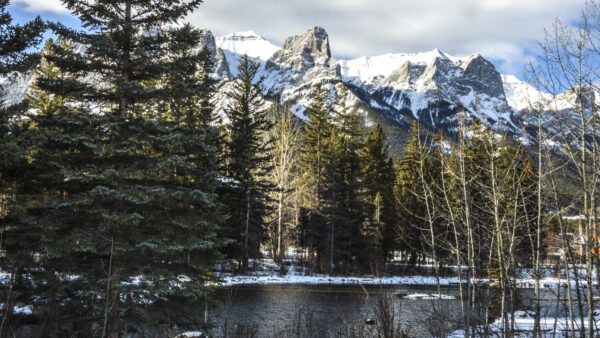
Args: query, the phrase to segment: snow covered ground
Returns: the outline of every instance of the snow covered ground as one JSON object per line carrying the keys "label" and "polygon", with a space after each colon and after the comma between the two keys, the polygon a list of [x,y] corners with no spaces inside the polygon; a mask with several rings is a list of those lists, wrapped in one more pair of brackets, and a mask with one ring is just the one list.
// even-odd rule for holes
{"label": "snow covered ground", "polygon": [[[540,318],[540,327],[544,337],[567,337],[571,336],[570,332],[572,327],[576,328],[576,330],[581,327],[581,320],[574,319],[572,324],[568,318],[556,318],[549,317],[545,318]],[[533,313],[523,311],[515,312],[515,331],[518,332],[518,337],[532,337],[532,334],[534,326],[534,318]],[[488,329],[491,335],[501,335],[501,320],[499,317]],[[463,330],[458,330],[447,336],[450,338],[461,338],[465,336]],[[584,321],[584,327],[588,328],[587,321]],[[600,316],[595,318],[596,323],[600,320]]]}
{"label": "snow covered ground", "polygon": [[[308,276],[292,275],[281,276],[273,275],[263,275],[261,276],[223,276],[223,281],[220,285],[226,286],[233,285],[256,284],[301,284],[346,285],[436,285],[436,281],[435,277],[425,276],[404,276],[382,277],[367,276],[359,277],[339,276],[317,275]],[[445,285],[458,284],[458,279],[451,277],[445,277],[440,279],[440,284]]]}
{"label": "snow covered ground", "polygon": [[[427,285],[431,286],[436,285],[436,278],[432,276],[392,276],[386,277],[364,276],[340,276],[318,275],[290,275],[280,276],[275,274],[271,275],[223,275],[220,286],[246,285],[304,284],[305,285]],[[551,278],[547,277],[540,280],[540,288],[546,288],[555,289],[559,286],[565,288],[567,284],[567,279]],[[517,279],[517,287],[524,288],[533,288],[535,285],[535,279]],[[459,285],[459,280],[455,277],[440,277],[440,285],[444,286],[451,285]],[[586,281],[579,281],[580,287],[587,287]],[[490,281],[484,280],[477,280],[478,283],[486,284]],[[575,281],[571,280],[572,287],[575,287]],[[462,281],[466,284],[466,279]],[[596,282],[593,286],[597,287]]]}
{"label": "snow covered ground", "polygon": [[[417,275],[399,276],[384,276],[380,277],[367,275],[361,276],[333,276],[322,274],[311,274],[308,270],[303,270],[298,266],[292,264],[287,267],[287,272],[283,275],[279,273],[279,265],[269,258],[262,260],[255,260],[250,263],[256,269],[248,275],[234,275],[230,273],[219,274],[222,280],[219,286],[248,285],[260,285],[277,284],[286,285],[293,284],[316,285],[427,285],[431,286],[436,285],[436,278],[432,276]],[[559,287],[566,288],[568,281],[566,277],[556,278],[552,268],[543,269],[540,287],[555,289]],[[518,288],[535,288],[535,282],[532,269],[521,269],[516,282]],[[440,284],[445,286],[450,285],[459,285],[458,277],[440,277]],[[579,286],[584,288],[588,285],[584,279],[585,273],[582,269],[579,274]],[[497,281],[492,281],[480,279],[476,283],[493,284]],[[576,287],[575,275],[571,275],[571,286]],[[594,287],[598,286],[594,276]]]}

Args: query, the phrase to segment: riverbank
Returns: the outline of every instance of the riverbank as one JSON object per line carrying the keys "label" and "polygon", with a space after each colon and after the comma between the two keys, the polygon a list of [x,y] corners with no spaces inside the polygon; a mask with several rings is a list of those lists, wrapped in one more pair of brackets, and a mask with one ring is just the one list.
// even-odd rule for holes
{"label": "riverbank", "polygon": [[[252,262],[254,268],[248,275],[237,275],[229,272],[216,275],[221,278],[221,282],[216,285],[221,286],[250,285],[289,285],[293,284],[304,285],[398,285],[415,285],[432,286],[437,285],[437,279],[430,273],[426,275],[412,274],[393,276],[375,276],[371,275],[355,276],[316,274],[301,268],[293,264],[288,265],[282,274],[279,265],[270,260],[257,260]],[[555,289],[559,287],[567,287],[568,281],[566,277],[562,278],[555,277],[555,273],[549,268],[545,268],[542,274],[543,277],[540,281],[540,288]],[[521,269],[515,284],[519,288],[535,288],[535,282],[532,269]],[[444,276],[439,278],[440,285],[444,286],[461,284],[456,276]],[[583,279],[584,273],[579,273],[579,287],[586,288],[588,283]],[[496,284],[495,280],[479,279],[473,283],[484,284]],[[576,287],[574,274],[571,278],[571,286]],[[597,283],[594,276],[593,286],[597,288]],[[462,283],[467,283],[467,279],[463,279]]]}
{"label": "riverbank", "polygon": [[[281,276],[275,275],[225,275],[221,277],[221,282],[216,286],[255,285],[287,285],[291,284],[310,285],[425,285],[430,286],[437,285],[436,278],[431,276],[394,276],[384,277],[364,276],[360,277],[352,276],[339,276],[317,275],[308,276],[290,275]],[[540,287],[545,288],[554,289],[560,287],[567,288],[567,279],[549,278],[544,278],[540,280]],[[535,288],[535,279],[516,279],[516,286],[519,288]],[[440,277],[439,283],[444,286],[451,285],[459,285],[459,280],[454,277]],[[495,281],[479,280],[475,283],[484,284],[495,284]],[[579,287],[587,288],[587,284],[585,280],[579,280]],[[576,282],[571,280],[571,285],[575,288]],[[594,282],[593,285],[596,289],[598,284]],[[462,283],[468,283],[464,279]]]}

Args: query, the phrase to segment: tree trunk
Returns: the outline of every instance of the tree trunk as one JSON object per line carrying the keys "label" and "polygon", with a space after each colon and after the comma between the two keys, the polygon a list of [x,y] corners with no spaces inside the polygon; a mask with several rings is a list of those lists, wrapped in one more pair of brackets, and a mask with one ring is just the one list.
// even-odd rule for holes
{"label": "tree trunk", "polygon": [[248,249],[249,230],[250,222],[250,190],[248,190],[246,194],[246,217],[245,221],[244,242],[243,250],[242,265],[242,269],[243,273],[247,273],[248,271],[249,250]]}
{"label": "tree trunk", "polygon": [[[122,50],[122,55],[121,59],[122,67],[122,75],[123,81],[127,86],[130,79],[131,71],[131,35],[133,35],[131,24],[131,12],[132,0],[127,0],[125,3],[125,27],[123,27],[125,34],[125,39],[123,43]],[[121,88],[119,95],[120,95],[119,102],[119,112],[121,117],[127,117],[128,113],[128,95],[127,91]]]}
{"label": "tree trunk", "polygon": [[276,260],[281,261],[282,259],[282,251],[281,247],[282,243],[282,233],[283,211],[283,192],[280,187],[280,191],[278,193],[278,213],[277,236],[277,241]]}

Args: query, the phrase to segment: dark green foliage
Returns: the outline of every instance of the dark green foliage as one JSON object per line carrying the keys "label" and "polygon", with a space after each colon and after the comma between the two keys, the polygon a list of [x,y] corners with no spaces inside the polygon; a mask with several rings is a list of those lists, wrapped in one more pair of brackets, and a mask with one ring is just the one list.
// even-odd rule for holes
{"label": "dark green foliage", "polygon": [[310,196],[307,200],[311,209],[317,210],[321,210],[321,201],[323,197],[324,187],[323,183],[326,169],[326,161],[325,157],[327,152],[329,138],[333,128],[330,114],[332,109],[329,104],[327,89],[320,82],[313,87],[314,93],[309,107],[306,112],[308,119],[306,129],[302,139],[301,163],[303,174],[303,184],[307,186],[307,190],[306,194]]}
{"label": "dark green foliage", "polygon": [[[338,85],[335,106],[330,103],[328,88],[318,83],[314,88],[313,100],[307,111],[309,119],[302,142],[299,165],[301,173],[300,188],[304,203],[300,217],[300,231],[302,244],[318,255],[312,267],[329,272],[335,271],[347,273],[353,270],[375,272],[394,245],[393,233],[395,220],[393,188],[394,174],[391,160],[388,155],[382,128],[378,125],[365,141],[362,125],[363,117],[354,106],[348,106],[349,96],[346,88]],[[365,251],[366,246],[372,250]]]}
{"label": "dark green foliage", "polygon": [[46,28],[46,25],[39,16],[24,25],[12,25],[12,19],[11,14],[5,10],[11,0],[0,0],[0,75],[4,75],[12,71],[25,71],[30,69],[39,61],[39,53],[27,51],[32,47],[34,47],[40,43],[42,35]]}
{"label": "dark green foliage", "polygon": [[365,210],[365,220],[363,224],[363,233],[365,237],[365,245],[371,248],[368,260],[372,263],[377,263],[387,258],[396,246],[395,242],[396,206],[393,188],[395,180],[395,173],[392,160],[389,153],[384,132],[379,122],[372,131],[366,136],[365,143],[360,153],[362,177],[362,198]]}
{"label": "dark green foliage", "polygon": [[[141,104],[146,104],[169,98],[183,98],[195,95],[200,91],[202,85],[197,81],[189,81],[189,77],[180,78],[175,75],[197,69],[200,57],[197,53],[181,53],[197,46],[200,40],[200,32],[188,25],[163,27],[175,23],[201,4],[202,0],[150,0],[146,1],[116,0],[95,2],[67,0],[62,3],[74,14],[80,18],[84,27],[91,32],[75,32],[57,24],[53,25],[54,30],[80,47],[85,45],[85,53],[66,50],[57,46],[55,54],[49,59],[65,72],[76,76],[65,80],[39,79],[39,86],[43,89],[51,91],[66,97],[88,102],[102,103],[104,111],[116,113],[124,117]],[[165,79],[170,85],[158,86],[152,84]],[[89,76],[94,77],[94,81],[90,81]]]}
{"label": "dark green foliage", "polygon": [[363,218],[363,205],[360,198],[360,191],[361,171],[359,155],[363,140],[361,122],[362,118],[356,110],[347,105],[348,93],[345,88],[341,87],[337,96],[336,108],[333,113],[333,127],[327,145],[326,159],[328,164],[326,174],[327,183],[325,193],[326,199],[325,203],[327,208],[324,212],[327,216],[330,230],[328,246],[330,258],[330,270],[337,266],[339,271],[343,268],[347,272],[352,261],[362,256],[363,251],[360,249],[362,244],[361,222]]}
{"label": "dark green foliage", "polygon": [[[164,122],[106,116],[82,113],[59,112],[52,115],[30,116],[35,126],[27,135],[41,149],[31,156],[30,174],[20,181],[20,191],[24,199],[19,223],[7,233],[7,250],[17,253],[34,244],[29,253],[40,251],[45,254],[40,263],[48,271],[58,272],[62,278],[49,285],[47,306],[67,298],[75,309],[69,312],[85,332],[99,323],[109,302],[111,327],[117,330],[130,329],[131,324],[144,322],[144,308],[163,298],[184,301],[200,297],[205,291],[207,278],[206,269],[216,262],[219,241],[216,237],[215,202],[215,171],[205,170],[190,154],[212,151],[199,148],[205,135],[201,130]],[[196,320],[187,316],[185,308],[178,308],[181,312],[168,324],[192,327]],[[53,329],[67,329],[73,318],[60,316],[48,322],[58,325]],[[39,238],[39,242],[30,240],[32,235]],[[111,292],[106,300],[107,286]],[[75,333],[78,326],[70,326]],[[36,295],[45,295],[42,289]],[[65,280],[69,275],[74,280]],[[44,310],[44,303],[38,304]],[[48,279],[47,273],[41,278]]]}
{"label": "dark green foliage", "polygon": [[232,103],[226,110],[226,115],[229,120],[226,126],[227,132],[225,147],[224,175],[229,180],[224,188],[224,203],[229,207],[228,211],[231,216],[227,224],[225,236],[236,241],[230,249],[229,254],[231,258],[239,258],[240,267],[243,271],[247,271],[249,257],[258,255],[259,246],[264,234],[264,218],[269,211],[268,200],[268,191],[273,188],[267,177],[270,170],[271,142],[268,138],[268,132],[271,127],[271,123],[268,118],[265,103],[261,96],[260,87],[262,79],[255,79],[259,67],[258,63],[252,61],[248,56],[244,54],[238,67],[238,75],[233,84],[233,88],[230,94]]}
{"label": "dark green foliage", "polygon": [[[10,268],[19,277],[24,270],[30,274],[24,281],[34,280],[38,288],[32,301],[42,323],[41,330],[52,336],[75,335],[80,336],[107,335],[113,337],[150,328],[166,329],[197,328],[200,322],[190,307],[199,307],[212,279],[210,269],[218,261],[221,242],[216,233],[224,217],[217,201],[218,172],[216,131],[207,120],[208,104],[194,104],[197,97],[211,97],[215,83],[207,81],[206,73],[211,71],[206,52],[190,53],[200,42],[200,33],[188,25],[163,30],[162,24],[172,23],[199,5],[200,1],[64,1],[65,5],[80,17],[90,33],[73,32],[54,25],[71,43],[48,44],[43,63],[36,71],[39,78],[28,99],[33,109],[18,131],[19,145],[27,152],[17,182],[18,207],[11,215],[6,235],[7,257],[15,258]],[[86,53],[78,53],[84,43]]]}
{"label": "dark green foliage", "polygon": [[395,188],[395,193],[398,204],[399,221],[396,229],[397,239],[401,250],[411,252],[411,264],[416,264],[416,253],[427,249],[421,239],[421,232],[425,219],[425,206],[422,202],[423,190],[419,173],[421,161],[425,161],[424,167],[428,167],[428,159],[423,157],[423,151],[419,138],[423,137],[422,132],[422,128],[417,120],[412,125],[409,138],[405,146],[402,160],[400,160],[397,169],[397,182]]}
{"label": "dark green foliage", "polygon": [[[31,68],[39,59],[39,53],[30,52],[29,49],[39,44],[42,35],[46,28],[45,23],[38,17],[24,25],[12,25],[12,18],[6,7],[9,5],[10,0],[0,0],[0,76],[4,76],[13,71],[25,71]],[[11,132],[13,122],[17,116],[21,115],[27,104],[20,104],[13,107],[4,107],[4,102],[0,102],[0,155],[0,200],[0,220],[5,216],[12,193],[12,185],[10,176],[15,172],[15,166],[21,153]]]}
{"label": "dark green foliage", "polygon": [[[5,232],[11,228],[10,221],[18,206],[16,199],[16,179],[20,174],[22,165],[25,160],[23,148],[18,144],[16,137],[17,122],[27,107],[26,103],[5,107],[5,102],[0,101],[0,253],[0,268],[11,276],[8,281],[0,283],[0,303],[4,304],[0,312],[0,336],[9,335],[9,328],[13,323],[13,316],[12,309],[17,298],[22,297],[27,293],[31,286],[21,272],[11,268],[18,259],[31,260],[27,257],[11,257],[5,253]],[[12,16],[7,12],[8,0],[0,0],[0,76],[5,76],[11,72],[29,70],[39,59],[40,54],[29,50],[41,42],[41,37],[46,28],[44,23],[39,16],[25,25],[12,25]]]}
{"label": "dark green foliage", "polygon": [[327,172],[330,167],[329,160],[330,141],[333,127],[330,115],[332,111],[329,101],[327,88],[318,82],[313,88],[312,100],[306,112],[308,119],[305,132],[302,136],[302,143],[300,150],[299,166],[301,174],[300,183],[304,204],[303,208],[306,212],[303,216],[303,234],[309,236],[302,241],[310,246],[311,250],[316,252],[319,260],[312,267],[322,269],[326,266],[330,269],[329,262],[325,262],[331,239],[331,229],[328,225],[325,216],[327,212],[325,202],[325,192],[327,188]]}

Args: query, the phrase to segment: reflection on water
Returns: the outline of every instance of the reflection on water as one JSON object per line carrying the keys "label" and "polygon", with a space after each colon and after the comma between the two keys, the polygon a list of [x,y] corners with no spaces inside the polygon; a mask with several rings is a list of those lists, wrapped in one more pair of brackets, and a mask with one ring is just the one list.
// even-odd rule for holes
{"label": "reflection on water", "polygon": [[[314,327],[318,328],[321,335],[338,333],[342,326],[363,326],[366,319],[376,318],[377,299],[383,295],[389,296],[400,323],[415,335],[419,335],[427,330],[427,321],[438,304],[437,300],[411,299],[402,299],[396,295],[402,294],[421,293],[436,293],[433,287],[405,286],[399,287],[387,286],[383,287],[339,286],[304,285],[247,285],[217,290],[217,297],[222,304],[210,314],[211,319],[217,326],[222,327],[226,324],[241,324],[259,331],[262,336],[275,336],[277,331],[285,328],[294,322],[294,317],[300,311],[312,314]],[[458,288],[448,287],[443,289],[444,294],[455,296],[456,300],[442,300],[445,311],[454,317],[460,314],[460,305]]]}
{"label": "reflection on water", "polygon": [[[244,285],[218,289],[216,296],[221,304],[215,309],[211,310],[210,318],[217,328],[214,333],[218,336],[223,335],[223,327],[241,326],[261,337],[278,336],[292,325],[310,325],[312,331],[317,330],[314,336],[345,335],[343,331],[350,327],[361,327],[365,330],[375,330],[364,322],[368,319],[377,318],[377,299],[388,295],[396,314],[396,318],[403,328],[410,330],[411,336],[429,336],[442,319],[446,330],[453,330],[458,327],[461,317],[459,290],[457,286],[447,286],[442,288],[442,293],[455,298],[442,301],[442,317],[440,314],[438,301],[434,299],[409,299],[397,295],[424,294],[437,294],[434,286],[374,286],[364,287],[355,285],[343,286],[309,285]],[[542,317],[567,316],[566,302],[557,302],[557,290],[542,290]],[[517,309],[524,309],[533,306],[533,289],[520,289],[515,296],[518,303]],[[488,316],[493,317],[494,311],[499,311],[500,299],[495,299],[492,292]],[[561,290],[561,299],[565,297],[565,290]],[[305,316],[295,319],[301,312]],[[477,299],[483,303],[484,296]]]}

